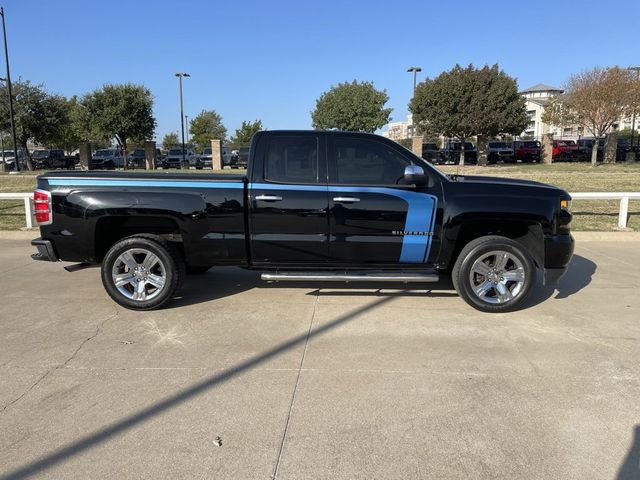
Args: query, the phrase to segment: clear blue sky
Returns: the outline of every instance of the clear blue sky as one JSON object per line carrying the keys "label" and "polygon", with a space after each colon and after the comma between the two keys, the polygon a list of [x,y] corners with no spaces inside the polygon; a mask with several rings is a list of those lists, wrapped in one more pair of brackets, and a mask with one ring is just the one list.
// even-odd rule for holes
{"label": "clear blue sky", "polygon": [[360,1],[338,0],[260,1],[72,0],[4,0],[13,77],[44,83],[49,91],[67,95],[82,94],[108,83],[132,82],[146,85],[153,92],[158,137],[179,129],[179,107],[176,71],[187,71],[193,76],[185,81],[185,113],[192,118],[204,108],[219,111],[230,134],[244,120],[262,119],[266,128],[311,128],[310,113],[318,96],[334,84],[355,79],[372,81],[389,94],[393,120],[403,120],[412,88],[412,77],[405,69],[412,64],[424,68],[419,78],[434,76],[456,64],[498,64],[525,88],[539,82],[562,86],[570,73],[597,66],[640,64],[640,0],[620,0],[608,3],[594,0],[573,1],[486,2],[472,1]]}

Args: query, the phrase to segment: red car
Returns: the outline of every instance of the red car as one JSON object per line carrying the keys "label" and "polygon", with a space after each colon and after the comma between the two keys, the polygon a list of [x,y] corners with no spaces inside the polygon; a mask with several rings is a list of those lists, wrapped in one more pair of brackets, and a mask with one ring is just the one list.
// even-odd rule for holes
{"label": "red car", "polygon": [[523,162],[527,162],[540,161],[542,149],[540,141],[530,141],[521,140],[517,141],[514,141],[514,149],[515,159]]}
{"label": "red car", "polygon": [[552,155],[553,160],[560,161],[571,161],[578,158],[580,154],[577,144],[574,140],[553,140]]}

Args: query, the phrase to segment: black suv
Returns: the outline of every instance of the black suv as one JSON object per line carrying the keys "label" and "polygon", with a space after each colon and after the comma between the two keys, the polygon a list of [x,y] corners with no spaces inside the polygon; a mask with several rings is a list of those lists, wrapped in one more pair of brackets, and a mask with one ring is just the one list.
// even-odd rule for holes
{"label": "black suv", "polygon": [[[451,163],[458,164],[459,160],[461,148],[461,143],[457,141],[447,142],[444,148],[440,150],[443,163]],[[473,164],[477,164],[477,148],[470,142],[465,142],[464,163]]]}
{"label": "black suv", "polygon": [[489,141],[488,144],[487,154],[488,156],[488,163],[493,164],[497,163],[498,161],[502,161],[504,163],[516,163],[513,146],[510,142],[500,141]]}
{"label": "black suv", "polygon": [[422,143],[422,158],[434,164],[439,164],[443,162],[440,149],[436,143]]}
{"label": "black suv", "polygon": [[47,149],[45,150],[37,150],[33,152],[31,156],[34,168],[37,169],[56,169],[58,168],[71,169],[75,168],[74,158],[65,156],[64,150],[60,149]]}

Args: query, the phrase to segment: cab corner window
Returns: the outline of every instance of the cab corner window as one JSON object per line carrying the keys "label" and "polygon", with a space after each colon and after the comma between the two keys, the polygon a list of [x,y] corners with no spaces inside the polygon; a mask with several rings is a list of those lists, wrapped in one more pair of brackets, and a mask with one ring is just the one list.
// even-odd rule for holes
{"label": "cab corner window", "polygon": [[266,153],[265,172],[265,180],[281,183],[318,183],[318,145],[317,136],[275,136],[270,139]]}
{"label": "cab corner window", "polygon": [[332,183],[342,184],[379,185],[393,185],[403,182],[405,167],[411,164],[410,160],[388,146],[381,142],[367,139],[345,137],[347,138],[335,138],[333,142]]}

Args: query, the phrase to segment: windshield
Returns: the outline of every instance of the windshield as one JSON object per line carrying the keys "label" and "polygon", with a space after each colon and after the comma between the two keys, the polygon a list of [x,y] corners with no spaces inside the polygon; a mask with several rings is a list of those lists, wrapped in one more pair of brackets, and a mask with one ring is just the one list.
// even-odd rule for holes
{"label": "windshield", "polygon": [[203,155],[211,155],[212,151],[212,149],[210,148],[205,148],[203,151]]}
{"label": "windshield", "polygon": [[528,148],[538,148],[541,146],[540,142],[536,141],[526,141],[528,142],[524,142],[524,146]]}
{"label": "windshield", "polygon": [[[180,155],[181,156],[183,152],[181,149],[170,149],[169,151],[169,155],[174,156]],[[186,151],[185,152],[186,154]]]}
{"label": "windshield", "polygon": [[494,148],[509,148],[508,144],[505,142],[489,142],[489,147]]}
{"label": "windshield", "polygon": [[145,150],[143,149],[137,149],[133,151],[132,155],[137,156],[145,156]]}
{"label": "windshield", "polygon": [[32,158],[36,158],[35,159],[47,157],[49,153],[49,151],[45,150],[41,150],[37,151],[34,151],[32,154]]}
{"label": "windshield", "polygon": [[241,147],[239,150],[239,154],[242,155],[248,155],[250,148],[248,147]]}
{"label": "windshield", "polygon": [[558,141],[558,145],[561,146],[572,146],[577,144],[572,140],[566,140],[564,141]]}
{"label": "windshield", "polygon": [[7,157],[13,157],[15,156],[15,152],[14,151],[10,151],[6,150],[4,152],[4,156]]}

